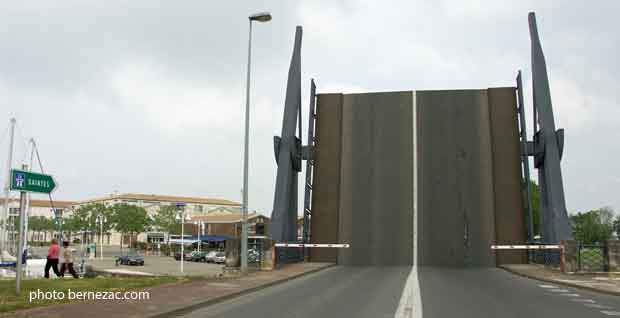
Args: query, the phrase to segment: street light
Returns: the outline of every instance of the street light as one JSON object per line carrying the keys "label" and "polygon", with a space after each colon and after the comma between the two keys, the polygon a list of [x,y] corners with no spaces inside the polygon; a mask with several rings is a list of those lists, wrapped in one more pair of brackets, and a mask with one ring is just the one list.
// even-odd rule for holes
{"label": "street light", "polygon": [[200,221],[196,221],[192,222],[198,227],[198,247],[198,252],[200,252],[201,244],[201,233],[203,226],[203,221],[202,221],[198,220]]}
{"label": "street light", "polygon": [[63,212],[63,210],[58,208],[52,208],[51,211],[54,215],[54,216],[57,221],[58,240],[59,240],[62,245],[63,238],[62,231],[62,222],[59,221],[62,220]]}
{"label": "street light", "polygon": [[177,209],[176,220],[181,222],[181,259],[180,270],[182,274],[184,270],[184,229],[185,221],[189,221],[189,217],[185,213],[185,204],[181,203],[177,203],[176,208],[177,206]]}
{"label": "street light", "polygon": [[252,32],[252,21],[265,22],[271,21],[272,16],[267,12],[262,12],[249,16],[249,31],[248,56],[246,86],[246,98],[245,121],[244,159],[243,174],[243,196],[242,219],[241,248],[241,273],[247,273],[247,239],[248,235],[247,230],[248,191],[248,176],[249,144],[249,121],[250,99],[250,84],[251,62]]}
{"label": "street light", "polygon": [[104,243],[103,234],[103,224],[106,223],[107,223],[107,221],[106,217],[102,214],[101,214],[97,216],[97,220],[100,224],[100,242],[101,240],[100,247],[100,258],[102,261],[103,257],[103,241]]}

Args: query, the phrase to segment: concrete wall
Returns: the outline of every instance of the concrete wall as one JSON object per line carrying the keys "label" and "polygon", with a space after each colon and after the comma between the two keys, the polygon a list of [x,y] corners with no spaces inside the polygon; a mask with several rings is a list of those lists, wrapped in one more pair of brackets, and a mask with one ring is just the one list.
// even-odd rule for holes
{"label": "concrete wall", "polygon": [[342,141],[340,187],[339,224],[339,241],[350,243],[352,248],[339,250],[338,264],[347,265],[411,265],[413,258],[413,205],[412,171],[413,167],[412,114],[412,92],[393,92],[389,93],[354,94],[344,95],[342,117]]}

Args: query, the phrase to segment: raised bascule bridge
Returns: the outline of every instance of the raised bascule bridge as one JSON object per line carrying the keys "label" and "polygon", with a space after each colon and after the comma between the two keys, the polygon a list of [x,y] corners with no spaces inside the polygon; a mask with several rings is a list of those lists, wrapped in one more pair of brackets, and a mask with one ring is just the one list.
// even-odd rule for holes
{"label": "raised bascule bridge", "polygon": [[[493,251],[491,245],[523,245],[534,241],[528,156],[533,156],[541,191],[541,243],[553,244],[572,238],[565,203],[560,163],[563,147],[563,130],[556,130],[545,61],[539,38],[534,13],[529,14],[531,45],[534,132],[532,141],[527,136],[521,72],[518,71],[514,86],[456,90],[417,90],[347,94],[337,93],[317,94],[315,83],[311,80],[307,144],[301,143],[301,27],[297,27],[286,92],[282,134],[273,141],[278,168],[270,237],[278,243],[297,243],[297,178],[305,159],[306,163],[303,240],[306,244],[348,244],[348,248],[307,247],[305,253],[310,261],[335,262],[341,265],[405,265],[467,267],[493,267],[500,264],[528,262],[526,250]],[[297,251],[285,248],[280,256]]]}
{"label": "raised bascule bridge", "polygon": [[[460,90],[415,90],[350,94],[337,93],[321,94],[311,79],[306,143],[302,143],[301,58],[302,29],[297,27],[286,92],[282,133],[274,141],[275,158],[278,165],[274,203],[269,234],[276,243],[276,262],[328,262],[337,265],[204,310],[192,317],[270,317],[443,318],[447,317],[480,318],[572,318],[618,316],[618,297],[561,287],[514,275],[498,267],[538,269],[542,267],[525,264],[530,256],[540,253],[553,259],[564,251],[558,243],[571,237],[565,203],[560,165],[563,149],[564,133],[555,127],[546,68],[534,16],[531,12],[529,19],[531,43],[533,102],[531,140],[527,135],[521,71],[517,71],[514,85]],[[528,158],[533,155],[541,191],[540,233],[534,233]],[[298,177],[305,163],[304,217],[300,243],[298,236]],[[544,249],[530,254],[528,249]]]}

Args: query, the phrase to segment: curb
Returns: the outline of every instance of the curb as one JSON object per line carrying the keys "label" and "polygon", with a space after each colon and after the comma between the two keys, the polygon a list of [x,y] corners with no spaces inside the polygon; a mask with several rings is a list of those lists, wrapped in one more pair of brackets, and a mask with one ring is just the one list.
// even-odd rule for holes
{"label": "curb", "polygon": [[587,286],[566,282],[562,282],[542,277],[539,277],[527,274],[501,266],[499,268],[516,275],[527,278],[544,282],[556,284],[574,288],[586,290],[594,292],[606,294],[614,296],[620,296],[620,292],[611,291],[598,289],[593,287]]}
{"label": "curb", "polygon": [[200,308],[205,307],[231,299],[241,295],[252,293],[259,290],[287,282],[291,280],[327,269],[335,266],[337,264],[332,264],[318,268],[305,272],[278,280],[273,281],[236,292],[221,296],[212,298],[207,300],[169,311],[148,316],[151,318],[162,318],[175,317],[192,312]]}

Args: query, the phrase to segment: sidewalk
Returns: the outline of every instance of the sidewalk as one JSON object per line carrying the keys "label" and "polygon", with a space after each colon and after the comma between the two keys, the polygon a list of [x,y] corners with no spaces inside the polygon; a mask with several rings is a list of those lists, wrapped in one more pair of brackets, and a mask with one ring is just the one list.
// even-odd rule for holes
{"label": "sidewalk", "polygon": [[334,265],[330,263],[299,263],[286,265],[280,269],[271,271],[256,272],[243,277],[214,280],[204,280],[172,285],[154,287],[146,290],[150,292],[150,299],[137,301],[113,301],[107,300],[78,302],[31,309],[15,312],[11,317],[51,317],[66,318],[77,317],[100,318],[123,317],[174,317],[201,307],[289,280],[304,275],[324,269]]}
{"label": "sidewalk", "polygon": [[568,274],[547,268],[541,265],[529,264],[506,264],[499,267],[518,275],[538,280],[572,287],[585,289],[597,292],[620,296],[620,273],[582,273]]}

